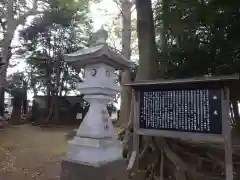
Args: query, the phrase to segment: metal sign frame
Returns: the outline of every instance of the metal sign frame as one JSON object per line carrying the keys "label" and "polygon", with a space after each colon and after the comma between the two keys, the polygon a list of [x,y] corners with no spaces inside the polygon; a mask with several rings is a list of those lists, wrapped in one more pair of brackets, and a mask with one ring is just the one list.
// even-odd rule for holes
{"label": "metal sign frame", "polygon": [[[227,76],[223,77],[215,78],[217,77],[203,78],[197,79],[196,83],[203,82],[208,80],[212,82],[218,81],[222,84],[221,91],[221,105],[222,115],[221,119],[222,123],[222,133],[220,134],[203,133],[191,132],[184,132],[171,130],[164,130],[148,129],[140,128],[139,122],[140,120],[140,91],[132,84],[126,84],[133,87],[135,99],[134,106],[134,121],[133,130],[134,128],[133,135],[133,150],[132,155],[130,159],[128,169],[132,168],[135,161],[135,168],[139,167],[138,166],[138,160],[139,152],[140,136],[156,136],[174,138],[179,138],[183,140],[203,141],[220,142],[224,144],[225,158],[226,180],[233,180],[232,144],[231,137],[231,129],[230,122],[229,107],[230,103],[229,98],[229,88],[226,82],[233,81],[238,81],[240,76]],[[171,82],[176,84],[181,83],[187,83],[183,80],[175,80],[175,82]],[[136,83],[139,87],[142,84],[148,85],[152,83],[147,81],[143,83]],[[163,81],[163,84],[167,84],[169,81]],[[190,82],[189,78],[187,81]],[[157,84],[159,83],[154,82]],[[194,79],[191,80],[194,81]]]}

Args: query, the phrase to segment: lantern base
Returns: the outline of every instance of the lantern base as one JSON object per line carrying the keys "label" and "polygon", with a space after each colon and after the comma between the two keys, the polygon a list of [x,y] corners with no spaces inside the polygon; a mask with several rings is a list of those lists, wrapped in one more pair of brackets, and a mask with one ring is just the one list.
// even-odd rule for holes
{"label": "lantern base", "polygon": [[103,164],[98,166],[92,166],[84,164],[74,161],[68,159],[64,159],[62,162],[61,167],[62,168],[60,180],[113,180],[111,179],[117,180],[121,180],[126,179],[127,174],[126,173],[126,162],[123,160],[118,160],[108,163]]}
{"label": "lantern base", "polygon": [[102,138],[98,139],[78,137],[76,136],[73,140],[69,142],[68,147],[67,158],[71,160],[76,161],[83,164],[87,164],[93,166],[97,166],[100,164],[109,162],[117,160],[122,158],[122,146],[121,142],[116,139],[112,138]]}

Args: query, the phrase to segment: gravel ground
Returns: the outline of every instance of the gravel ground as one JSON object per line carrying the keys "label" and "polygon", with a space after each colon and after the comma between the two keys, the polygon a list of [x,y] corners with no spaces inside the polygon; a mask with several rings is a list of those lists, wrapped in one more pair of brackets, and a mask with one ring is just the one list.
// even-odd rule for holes
{"label": "gravel ground", "polygon": [[70,130],[70,128],[54,128],[42,130],[41,128],[28,125],[24,125],[20,126],[14,126],[0,132],[0,180],[59,180],[60,169],[60,165],[61,157],[63,157],[67,146],[67,142],[65,136]]}

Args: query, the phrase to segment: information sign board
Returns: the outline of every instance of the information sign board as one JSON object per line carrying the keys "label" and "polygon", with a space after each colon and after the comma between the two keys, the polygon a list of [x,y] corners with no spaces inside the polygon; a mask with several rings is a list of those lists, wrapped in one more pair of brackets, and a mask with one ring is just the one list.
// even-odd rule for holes
{"label": "information sign board", "polygon": [[127,86],[131,86],[135,92],[134,115],[133,146],[133,150],[129,167],[132,166],[133,162],[138,159],[139,153],[140,135],[153,136],[158,136],[174,138],[178,138],[195,141],[199,140],[203,141],[224,142],[225,152],[226,180],[233,180],[232,152],[231,137],[231,130],[229,116],[229,87],[235,87],[236,83],[239,83],[239,76],[223,76],[221,77],[208,77],[183,79],[135,82],[131,84],[126,84]]}
{"label": "information sign board", "polygon": [[211,89],[207,88],[201,89],[180,89],[182,88],[174,89],[169,88],[167,89],[161,88],[156,90],[140,91],[140,116],[139,121],[140,128],[148,129],[165,130],[175,131],[204,133],[221,134],[222,132],[222,121],[221,98],[221,89]]}

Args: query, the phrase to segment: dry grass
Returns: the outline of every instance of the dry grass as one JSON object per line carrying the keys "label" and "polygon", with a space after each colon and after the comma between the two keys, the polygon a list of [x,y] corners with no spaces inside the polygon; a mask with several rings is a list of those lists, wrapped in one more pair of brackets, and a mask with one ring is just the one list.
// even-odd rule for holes
{"label": "dry grass", "polygon": [[65,150],[66,152],[67,142],[65,136],[68,131],[69,133],[70,128],[62,128],[48,129],[42,130],[41,128],[28,125],[21,126],[12,127],[0,132],[0,179],[3,180],[55,180],[59,179],[60,169],[60,165],[61,157],[63,157]]}

